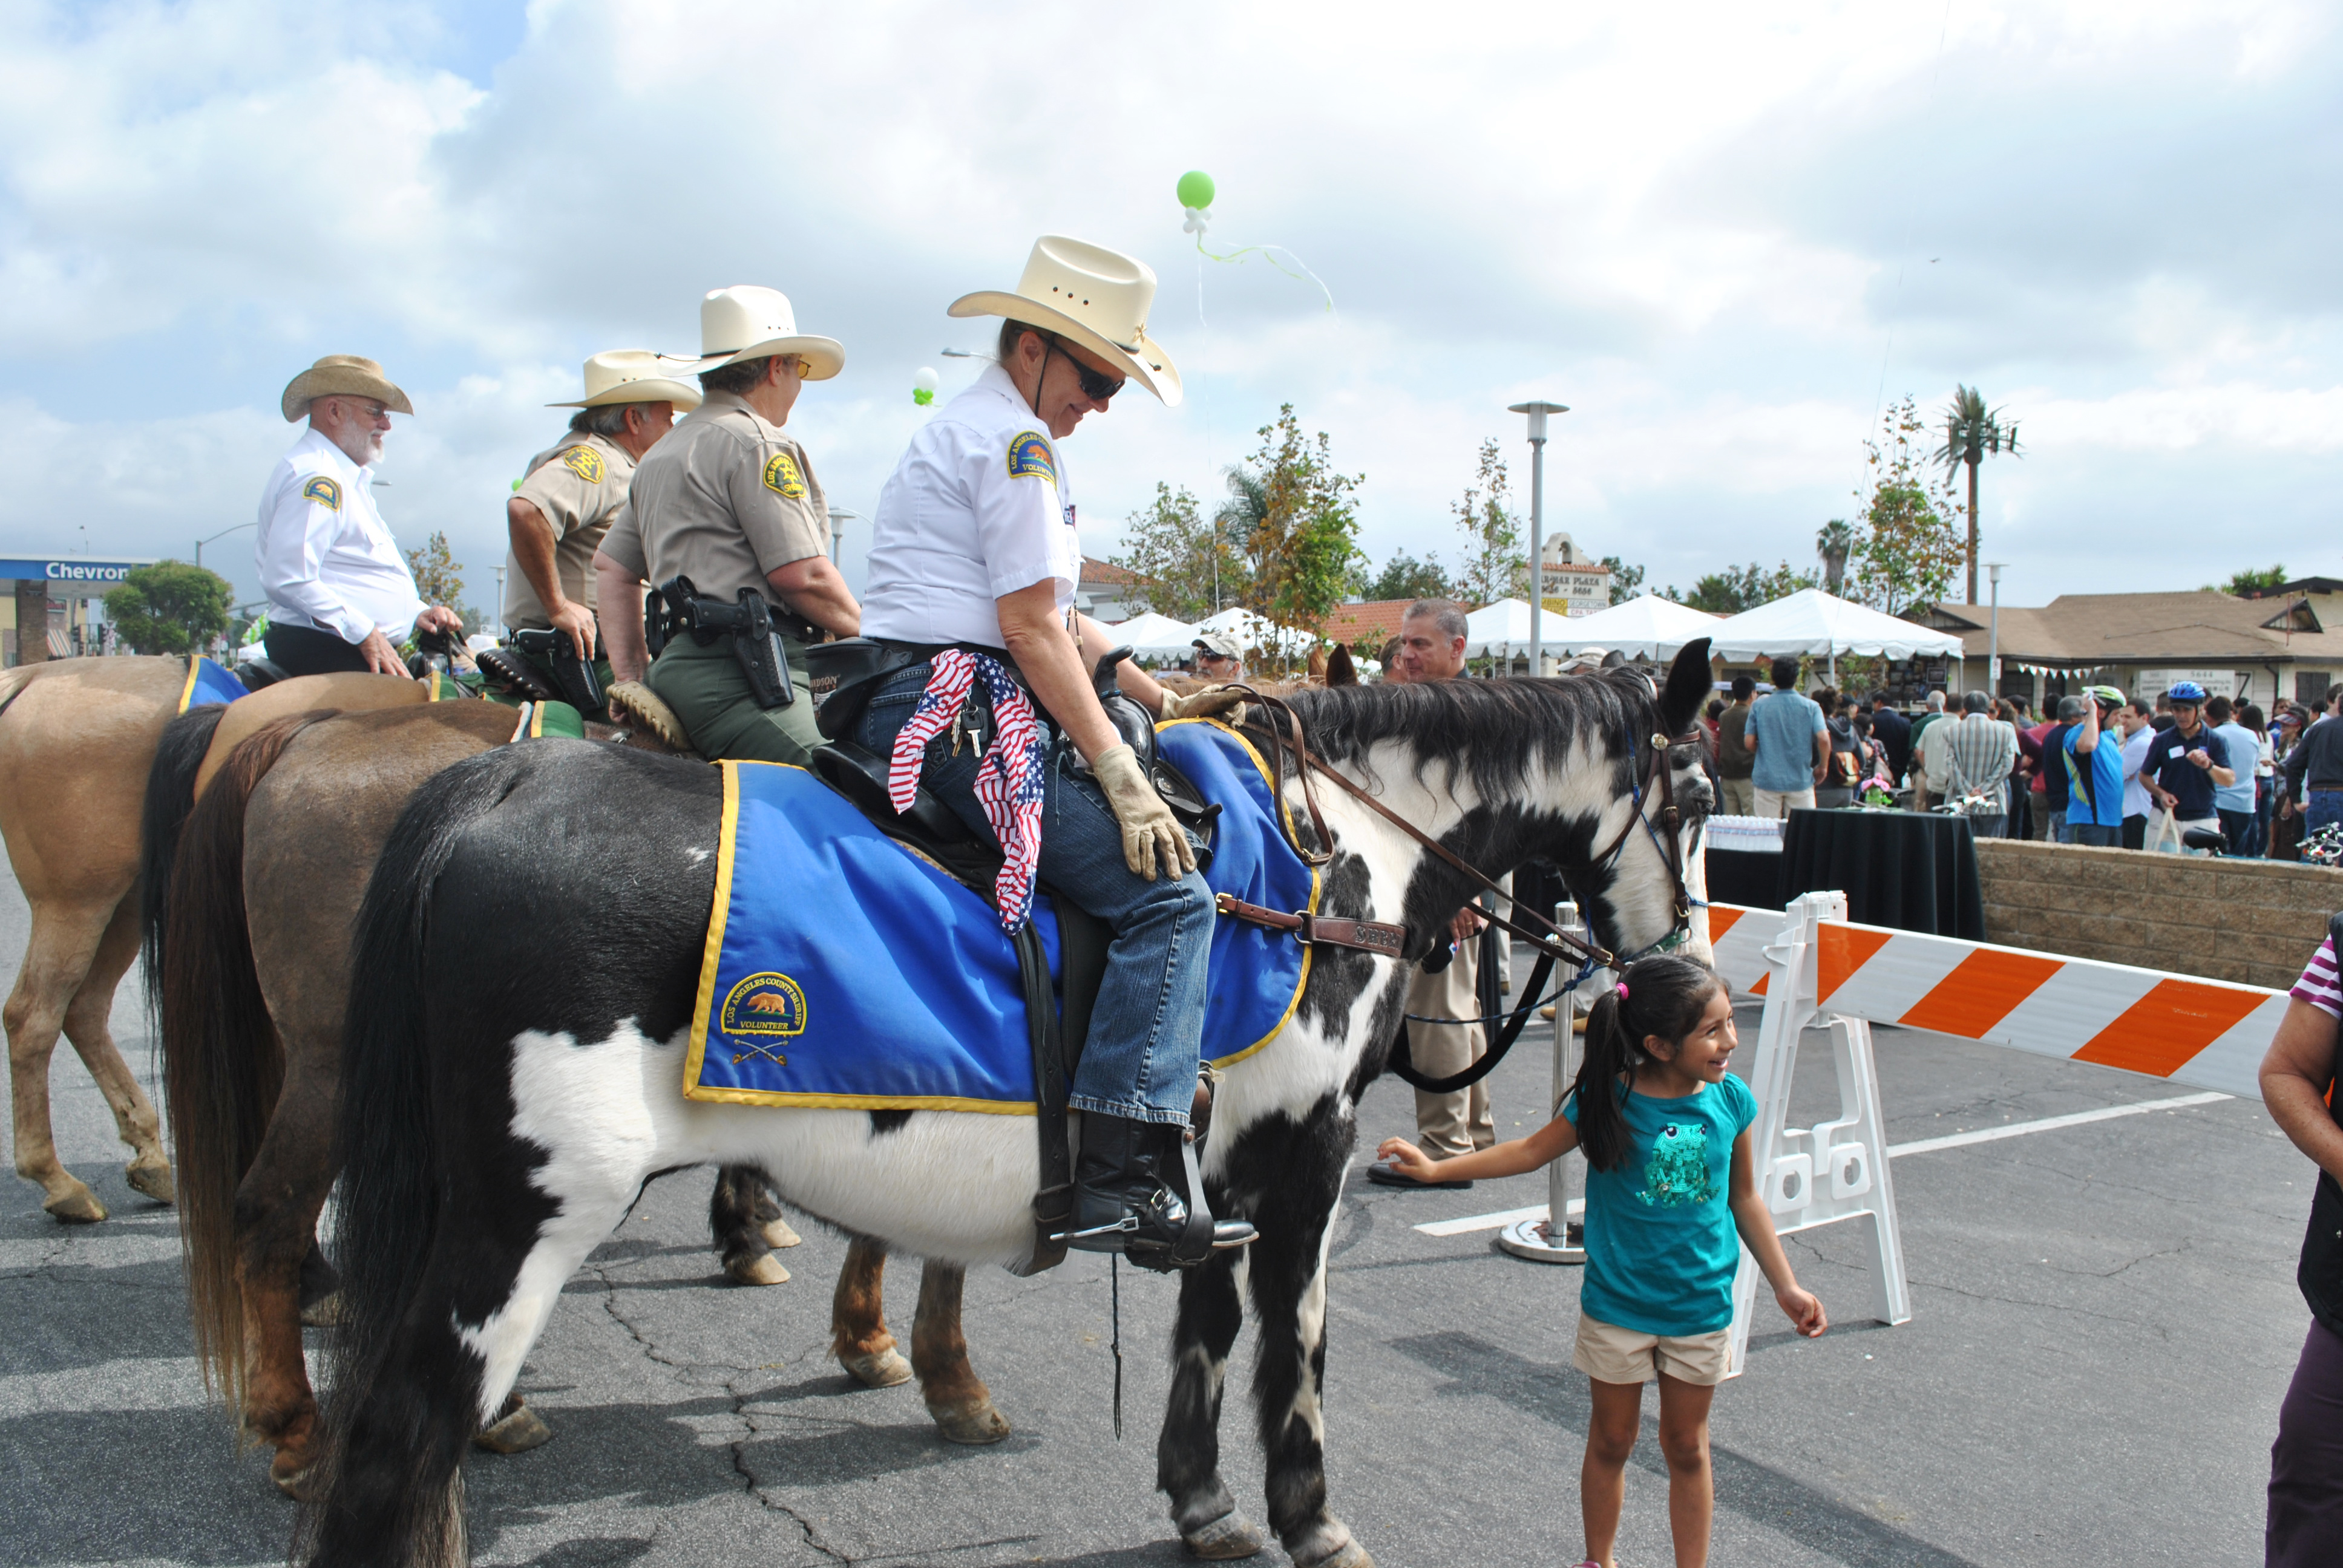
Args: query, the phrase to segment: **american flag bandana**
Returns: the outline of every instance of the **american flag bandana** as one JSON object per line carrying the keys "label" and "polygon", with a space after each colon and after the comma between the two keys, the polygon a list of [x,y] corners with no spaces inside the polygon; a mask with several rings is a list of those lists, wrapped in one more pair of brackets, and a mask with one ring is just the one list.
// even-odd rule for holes
{"label": "american flag bandana", "polygon": [[996,879],[996,902],[1002,929],[1012,935],[1026,924],[1033,898],[1041,837],[1046,762],[1045,733],[1029,699],[997,658],[949,648],[933,657],[931,676],[910,720],[900,730],[890,757],[889,798],[899,814],[909,808],[916,794],[928,743],[951,724],[965,704],[973,683],[980,676],[990,699],[995,738],[980,761],[974,791],[1004,852],[1005,861]]}

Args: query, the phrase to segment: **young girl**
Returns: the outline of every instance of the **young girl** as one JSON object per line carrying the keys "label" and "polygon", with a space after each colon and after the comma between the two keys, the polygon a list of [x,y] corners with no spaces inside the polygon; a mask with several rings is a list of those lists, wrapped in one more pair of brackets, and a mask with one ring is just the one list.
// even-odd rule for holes
{"label": "young girl", "polygon": [[1725,1070],[1737,1041],[1727,988],[1707,968],[1670,955],[1640,960],[1593,1009],[1586,1029],[1586,1060],[1556,1119],[1533,1136],[1435,1163],[1403,1139],[1385,1140],[1377,1153],[1421,1181],[1455,1181],[1526,1173],[1578,1147],[1587,1153],[1586,1264],[1574,1364],[1592,1380],[1592,1417],[1581,1476],[1587,1568],[1612,1568],[1625,1464],[1638,1437],[1643,1383],[1656,1374],[1660,1386],[1660,1442],[1670,1471],[1670,1518],[1678,1568],[1705,1564],[1713,1510],[1707,1421],[1715,1386],[1725,1373],[1738,1241],[1747,1245],[1800,1334],[1817,1337],[1827,1326],[1822,1303],[1797,1284],[1755,1181],[1749,1127],[1757,1111],[1751,1091]]}

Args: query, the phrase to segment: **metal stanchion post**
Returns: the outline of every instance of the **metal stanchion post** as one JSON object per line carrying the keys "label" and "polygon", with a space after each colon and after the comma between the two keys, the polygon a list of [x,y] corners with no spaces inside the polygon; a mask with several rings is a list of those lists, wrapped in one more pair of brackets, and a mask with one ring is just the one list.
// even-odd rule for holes
{"label": "metal stanchion post", "polygon": [[[1499,1245],[1512,1255],[1545,1263],[1584,1264],[1584,1155],[1574,1150],[1548,1166],[1549,1198],[1546,1214],[1513,1222],[1499,1234]],[[1558,997],[1555,1009],[1552,1113],[1557,1113],[1578,1065],[1579,1048],[1573,1026],[1576,993],[1565,991]],[[1555,905],[1554,923],[1557,929],[1573,933],[1580,928],[1576,905],[1567,902]]]}

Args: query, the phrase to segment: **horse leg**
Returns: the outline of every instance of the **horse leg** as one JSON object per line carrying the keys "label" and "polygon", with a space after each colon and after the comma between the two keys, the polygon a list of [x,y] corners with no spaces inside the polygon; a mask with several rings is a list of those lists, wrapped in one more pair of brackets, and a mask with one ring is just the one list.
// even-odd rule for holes
{"label": "horse leg", "polygon": [[882,1241],[855,1234],[833,1294],[833,1354],[849,1374],[869,1388],[884,1388],[906,1382],[914,1375],[911,1366],[898,1352],[896,1340],[885,1324],[882,1289],[887,1250]]}
{"label": "horse leg", "polygon": [[1247,1251],[1220,1253],[1183,1275],[1172,1344],[1173,1376],[1158,1448],[1158,1488],[1171,1497],[1173,1520],[1191,1553],[1207,1561],[1253,1557],[1266,1546],[1266,1535],[1242,1513],[1218,1470],[1218,1427],[1228,1356],[1242,1326],[1241,1272],[1248,1267]]}
{"label": "horse leg", "polygon": [[87,973],[64,1016],[63,1028],[112,1110],[121,1141],[135,1152],[125,1172],[133,1189],[159,1202],[171,1204],[176,1197],[169,1162],[163,1146],[156,1110],[121,1057],[107,1025],[116,989],[138,953],[140,937],[138,902],[135,890],[117,904],[102,937]]}
{"label": "horse leg", "polygon": [[45,1190],[44,1209],[64,1222],[93,1222],[106,1219],[108,1212],[88,1186],[65,1170],[56,1158],[50,1114],[49,1063],[66,1013],[106,934],[115,908],[35,903],[28,944],[17,981],[1,1014],[9,1044],[15,1170]]}
{"label": "horse leg", "polygon": [[970,1445],[990,1444],[1007,1437],[1012,1428],[991,1403],[988,1389],[970,1365],[961,1323],[965,1266],[928,1260],[924,1265],[913,1334],[912,1365],[920,1380],[926,1406],[946,1440]]}
{"label": "horse leg", "polygon": [[[711,1195],[709,1218],[712,1241],[721,1258],[726,1275],[738,1284],[765,1287],[788,1282],[790,1273],[771,1255],[772,1246],[794,1244],[797,1238],[779,1219],[779,1208],[766,1194],[761,1173],[749,1166],[727,1165],[719,1168]],[[768,1239],[764,1208],[772,1208],[771,1220],[789,1239],[779,1243]]]}

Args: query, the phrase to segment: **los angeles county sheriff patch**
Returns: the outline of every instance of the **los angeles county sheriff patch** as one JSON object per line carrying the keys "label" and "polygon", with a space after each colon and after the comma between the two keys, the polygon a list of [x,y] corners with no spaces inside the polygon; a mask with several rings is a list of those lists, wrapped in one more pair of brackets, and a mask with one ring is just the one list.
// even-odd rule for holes
{"label": "los angeles county sheriff patch", "polygon": [[807,489],[797,466],[789,454],[776,452],[763,469],[763,481],[766,487],[789,499],[801,499],[807,495]]}
{"label": "los angeles county sheriff patch", "polygon": [[789,976],[772,971],[762,971],[747,976],[733,986],[726,997],[718,1020],[718,1028],[747,1047],[733,1058],[736,1063],[750,1054],[768,1057],[782,1066],[788,1060],[779,1051],[746,1037],[789,1037],[802,1034],[806,1020],[806,1002],[800,987]]}
{"label": "los angeles county sheriff patch", "polygon": [[1007,454],[1007,467],[1010,477],[1036,477],[1045,479],[1056,487],[1056,477],[1053,452],[1045,437],[1038,432],[1030,430],[1019,433],[1011,439]]}
{"label": "los angeles county sheriff patch", "polygon": [[301,493],[304,499],[337,511],[341,505],[341,491],[337,481],[328,476],[317,475],[307,481]]}
{"label": "los angeles county sheriff patch", "polygon": [[560,459],[564,465],[584,480],[593,484],[600,484],[605,477],[606,467],[601,455],[590,446],[581,444],[568,447]]}

